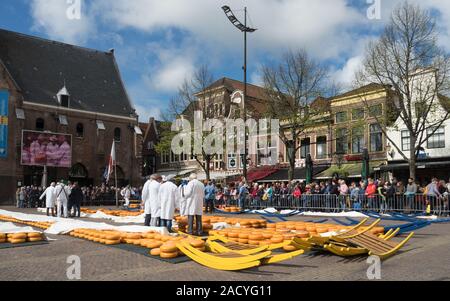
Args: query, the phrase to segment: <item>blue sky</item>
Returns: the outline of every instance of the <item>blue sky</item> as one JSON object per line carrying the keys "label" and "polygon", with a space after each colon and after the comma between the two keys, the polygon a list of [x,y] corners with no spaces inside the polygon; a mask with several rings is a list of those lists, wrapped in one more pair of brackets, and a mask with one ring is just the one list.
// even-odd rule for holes
{"label": "blue sky", "polygon": [[[366,43],[378,35],[393,8],[400,0],[188,0],[0,0],[0,28],[11,30],[101,50],[114,49],[128,91],[143,122],[151,116],[158,117],[183,80],[190,77],[200,64],[207,64],[216,78],[227,77],[242,80],[242,36],[227,20],[220,7],[226,4],[236,11],[238,18],[243,16],[242,7],[248,6],[251,24],[259,30],[249,36],[249,80],[256,84],[260,83],[260,65],[268,63],[276,63],[284,51],[305,48],[313,57],[328,64],[332,78],[336,81],[349,85],[354,71],[360,66]],[[450,1],[428,0],[413,0],[428,9],[433,9],[438,17],[438,25],[442,32],[440,41],[445,47],[450,48],[449,30],[450,24]],[[70,20],[65,12],[74,1],[80,1],[82,10],[80,20]],[[381,20],[372,20],[367,17],[367,11],[375,1],[379,1]]]}

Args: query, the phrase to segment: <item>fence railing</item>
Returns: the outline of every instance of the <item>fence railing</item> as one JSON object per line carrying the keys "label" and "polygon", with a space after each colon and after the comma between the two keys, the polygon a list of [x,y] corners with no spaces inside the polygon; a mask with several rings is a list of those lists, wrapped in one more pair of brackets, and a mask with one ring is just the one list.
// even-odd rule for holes
{"label": "fence railing", "polygon": [[389,197],[385,197],[378,195],[369,196],[363,195],[352,196],[348,195],[321,195],[317,194],[307,195],[305,194],[298,198],[291,195],[274,195],[266,201],[259,198],[255,198],[249,197],[245,199],[244,204],[241,204],[239,200],[228,199],[225,203],[230,206],[238,206],[246,209],[259,210],[269,208],[274,208],[279,210],[288,209],[304,211],[338,212],[347,211],[372,211],[380,213],[398,212],[401,213],[426,213],[428,205],[430,205],[430,213],[440,216],[449,215],[449,194],[441,197],[420,194],[404,195],[396,195]]}

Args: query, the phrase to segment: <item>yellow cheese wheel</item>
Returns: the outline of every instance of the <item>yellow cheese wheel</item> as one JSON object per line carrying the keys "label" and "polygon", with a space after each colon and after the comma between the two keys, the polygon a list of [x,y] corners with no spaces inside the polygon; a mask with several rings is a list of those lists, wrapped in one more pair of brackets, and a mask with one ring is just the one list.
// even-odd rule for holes
{"label": "yellow cheese wheel", "polygon": [[206,243],[202,240],[194,239],[190,240],[189,242],[191,245],[192,246],[196,248],[199,248],[204,246],[205,244]]}
{"label": "yellow cheese wheel", "polygon": [[150,255],[155,256],[160,256],[161,252],[162,251],[158,248],[155,248],[150,251]]}
{"label": "yellow cheese wheel", "polygon": [[160,257],[166,259],[170,259],[178,257],[178,251],[176,252],[171,252],[167,253],[163,252],[160,253]]}
{"label": "yellow cheese wheel", "polygon": [[296,247],[291,245],[286,245],[288,246],[283,246],[283,250],[287,252],[292,252],[297,250],[297,249]]}
{"label": "yellow cheese wheel", "polygon": [[128,233],[126,236],[126,238],[131,239],[141,239],[141,234],[139,233]]}
{"label": "yellow cheese wheel", "polygon": [[248,244],[249,240],[247,239],[243,239],[239,238],[238,241],[239,243],[244,244]]}
{"label": "yellow cheese wheel", "polygon": [[284,240],[283,236],[274,236],[270,239],[272,243],[282,243]]}
{"label": "yellow cheese wheel", "polygon": [[159,247],[163,245],[164,244],[160,241],[155,241],[151,243],[146,244],[148,245],[146,246],[151,249],[159,248]]}
{"label": "yellow cheese wheel", "polygon": [[7,236],[5,235],[7,234],[1,233],[0,234],[0,239],[6,239]]}
{"label": "yellow cheese wheel", "polygon": [[27,233],[27,237],[30,238],[38,238],[42,237],[42,234],[38,232],[33,232],[35,233]]}
{"label": "yellow cheese wheel", "polygon": [[261,240],[248,240],[248,244],[251,245],[256,245],[256,246],[260,245]]}
{"label": "yellow cheese wheel", "polygon": [[248,238],[250,239],[248,240],[257,240],[259,241],[264,239],[264,236],[261,234],[257,233],[253,233],[251,234],[250,234]]}
{"label": "yellow cheese wheel", "polygon": [[229,238],[239,238],[239,233],[235,232],[229,232],[228,235]]}
{"label": "yellow cheese wheel", "polygon": [[107,234],[104,239],[109,240],[120,240],[120,235],[118,234]]}
{"label": "yellow cheese wheel", "polygon": [[11,238],[17,240],[22,239],[26,239],[27,237],[27,233],[18,233],[16,234],[12,234]]}
{"label": "yellow cheese wheel", "polygon": [[10,243],[15,244],[25,243],[26,241],[26,239],[17,239],[11,238]]}
{"label": "yellow cheese wheel", "polygon": [[106,245],[115,245],[120,244],[120,240],[108,240],[106,239],[104,243]]}
{"label": "yellow cheese wheel", "polygon": [[175,243],[168,242],[164,244],[160,247],[161,252],[166,253],[173,253],[178,251],[178,249],[175,244]]}
{"label": "yellow cheese wheel", "polygon": [[248,241],[249,237],[249,234],[247,233],[240,233],[239,236],[240,239],[247,239]]}
{"label": "yellow cheese wheel", "polygon": [[43,238],[41,237],[29,237],[27,240],[30,242],[34,242],[43,241]]}
{"label": "yellow cheese wheel", "polygon": [[299,231],[296,231],[295,237],[302,238],[308,238],[309,236],[309,232],[305,231],[297,230]]}

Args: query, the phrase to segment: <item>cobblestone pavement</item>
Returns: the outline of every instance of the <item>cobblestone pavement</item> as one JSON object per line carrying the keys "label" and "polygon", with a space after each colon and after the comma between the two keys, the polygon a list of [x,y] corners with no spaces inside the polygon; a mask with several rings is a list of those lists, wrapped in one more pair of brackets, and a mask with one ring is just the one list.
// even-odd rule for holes
{"label": "cobblestone pavement", "polygon": [[[66,272],[69,265],[67,261],[68,256],[75,255],[79,256],[81,260],[81,277],[83,281],[96,280],[104,281],[115,280],[177,280],[218,281],[222,280],[237,281],[322,280],[367,280],[367,270],[369,266],[365,257],[347,259],[327,254],[306,254],[286,262],[256,268],[239,272],[226,272],[209,269],[201,266],[192,261],[179,264],[170,264],[135,253],[65,236],[49,236],[57,240],[45,245],[0,250],[0,280],[14,281],[19,280],[51,280],[62,281],[67,280]],[[382,263],[381,270],[382,280],[450,280],[450,224],[435,224],[417,232],[413,238],[400,253]],[[295,217],[291,220],[312,220],[305,217]],[[24,210],[28,213],[35,213],[35,210]],[[1,208],[9,211],[13,208]]]}

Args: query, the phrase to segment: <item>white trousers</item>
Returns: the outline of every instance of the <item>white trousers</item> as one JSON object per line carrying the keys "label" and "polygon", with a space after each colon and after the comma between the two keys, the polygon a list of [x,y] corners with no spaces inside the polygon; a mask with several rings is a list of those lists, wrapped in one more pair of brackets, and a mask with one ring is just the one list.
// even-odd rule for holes
{"label": "white trousers", "polygon": [[58,200],[57,203],[58,210],[57,215],[57,217],[61,217],[62,212],[62,208],[63,206],[64,213],[64,217],[67,218],[68,216],[68,201],[66,200]]}
{"label": "white trousers", "polygon": [[129,206],[130,202],[129,198],[125,198],[125,202],[124,206]]}

